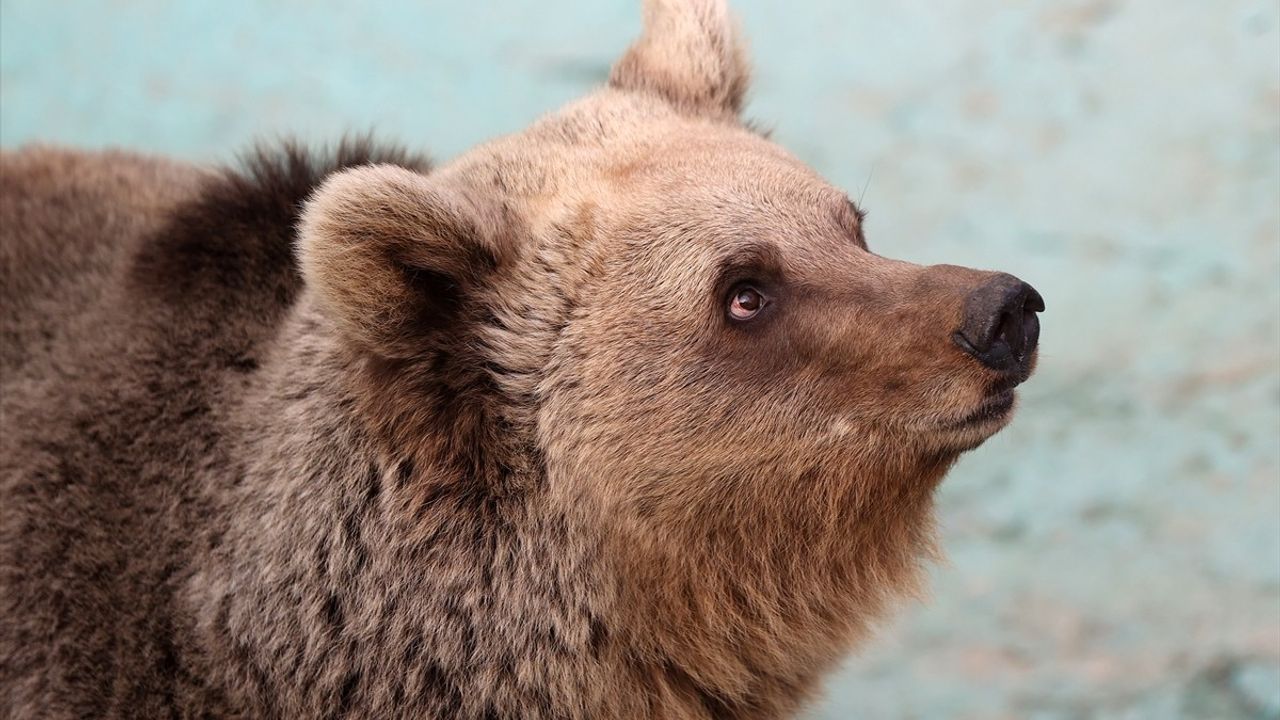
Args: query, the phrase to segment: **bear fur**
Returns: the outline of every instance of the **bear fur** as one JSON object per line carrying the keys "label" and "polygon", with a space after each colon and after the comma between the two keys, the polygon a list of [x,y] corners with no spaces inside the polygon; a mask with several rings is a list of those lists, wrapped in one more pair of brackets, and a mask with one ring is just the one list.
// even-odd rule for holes
{"label": "bear fur", "polygon": [[[993,274],[949,266],[920,267],[867,252],[860,211],[837,190],[739,120],[749,72],[730,15],[720,0],[649,0],[644,35],[615,66],[609,85],[518,134],[491,142],[435,170],[423,158],[360,140],[321,154],[290,146],[256,152],[239,169],[215,170],[123,152],[90,153],[38,147],[3,154],[0,182],[0,717],[777,718],[796,713],[822,677],[892,603],[917,587],[919,563],[932,552],[932,492],[955,458],[1001,428],[1009,416],[974,413],[996,389],[1017,383],[979,364],[951,341],[968,292]],[[724,300],[745,283],[764,289],[769,303],[748,323],[726,317]]]}

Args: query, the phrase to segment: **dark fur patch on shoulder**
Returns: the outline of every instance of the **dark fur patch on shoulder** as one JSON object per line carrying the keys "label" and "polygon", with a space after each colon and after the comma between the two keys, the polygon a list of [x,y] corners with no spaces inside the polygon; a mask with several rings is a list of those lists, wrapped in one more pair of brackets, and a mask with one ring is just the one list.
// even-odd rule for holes
{"label": "dark fur patch on shoulder", "polygon": [[248,304],[263,310],[288,306],[303,283],[294,256],[296,226],[304,202],[330,174],[352,167],[370,164],[391,164],[426,173],[430,166],[428,159],[395,146],[377,145],[368,137],[342,140],[335,148],[317,152],[291,141],[257,147],[242,159],[239,167],[226,169],[209,178],[198,196],[177,209],[163,231],[140,247],[130,272],[130,287],[185,307],[222,312]]}

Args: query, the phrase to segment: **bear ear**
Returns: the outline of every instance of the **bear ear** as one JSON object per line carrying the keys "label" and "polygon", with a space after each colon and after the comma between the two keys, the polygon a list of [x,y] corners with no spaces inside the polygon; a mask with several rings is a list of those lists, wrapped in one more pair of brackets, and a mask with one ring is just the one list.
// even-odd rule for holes
{"label": "bear ear", "polygon": [[644,34],[613,67],[609,84],[620,89],[657,93],[681,109],[697,113],[736,114],[740,112],[749,82],[749,69],[736,24],[724,0],[644,0]]}
{"label": "bear ear", "polygon": [[509,245],[504,242],[502,205],[481,203],[465,184],[442,174],[425,175],[391,165],[372,165],[349,170],[330,176],[308,202],[300,222],[299,255],[303,275],[325,312],[358,348],[386,358],[409,358],[425,353],[432,336],[453,326],[468,298],[503,260]]}

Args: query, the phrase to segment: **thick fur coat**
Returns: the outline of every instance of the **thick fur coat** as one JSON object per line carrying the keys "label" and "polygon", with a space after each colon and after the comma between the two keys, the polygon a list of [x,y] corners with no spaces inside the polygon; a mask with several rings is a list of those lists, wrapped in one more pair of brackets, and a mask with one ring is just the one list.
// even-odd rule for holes
{"label": "thick fur coat", "polygon": [[931,492],[953,461],[1006,423],[1011,388],[1029,375],[1034,356],[1011,370],[992,370],[952,340],[972,309],[965,299],[993,273],[893,261],[867,252],[860,212],[844,195],[739,120],[748,72],[728,11],[716,0],[650,0],[644,36],[616,65],[609,85],[513,136],[487,144],[436,170],[416,156],[358,141],[318,154],[287,146],[255,153],[237,170],[213,170],[126,153],[88,153],[38,147],[4,154],[0,170],[0,423],[0,717],[773,718],[791,715],[893,599],[914,590],[919,560],[931,553]]}

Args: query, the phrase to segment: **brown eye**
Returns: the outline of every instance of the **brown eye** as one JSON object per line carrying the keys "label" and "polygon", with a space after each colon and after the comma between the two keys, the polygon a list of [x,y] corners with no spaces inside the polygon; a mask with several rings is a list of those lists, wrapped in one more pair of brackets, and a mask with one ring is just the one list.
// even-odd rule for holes
{"label": "brown eye", "polygon": [[756,316],[767,304],[765,296],[753,287],[744,285],[736,288],[731,295],[728,310],[730,317],[736,320],[749,320]]}

